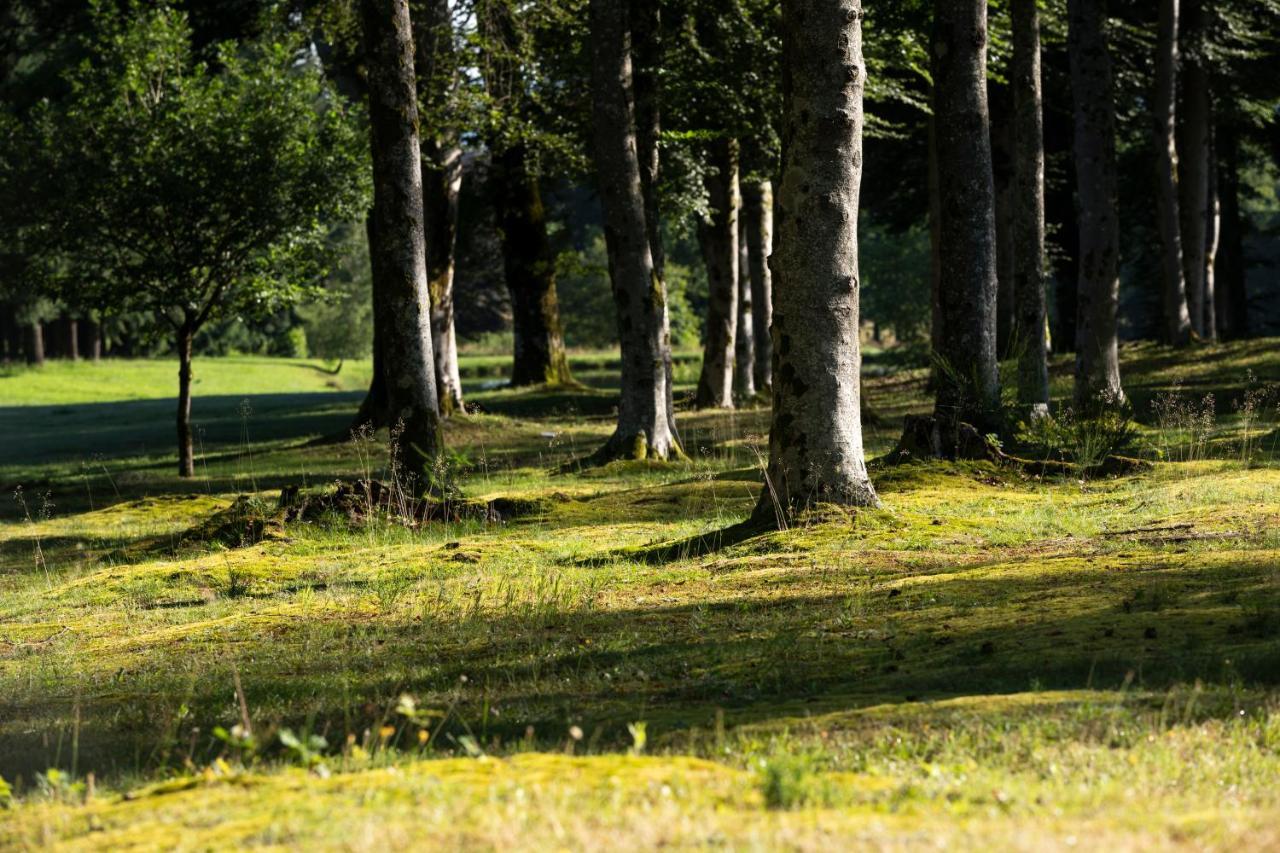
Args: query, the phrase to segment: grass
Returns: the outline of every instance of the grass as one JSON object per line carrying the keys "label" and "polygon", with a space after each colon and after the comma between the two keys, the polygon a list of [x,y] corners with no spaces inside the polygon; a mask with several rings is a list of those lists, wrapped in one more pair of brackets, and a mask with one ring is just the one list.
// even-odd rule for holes
{"label": "grass", "polygon": [[[1125,347],[1123,368],[1146,444],[1172,459],[1141,475],[1102,480],[1038,479],[982,462],[871,468],[886,507],[745,538],[724,534],[754,506],[767,411],[681,414],[689,465],[620,465],[563,475],[548,474],[608,435],[610,362],[596,355],[593,389],[516,391],[469,382],[470,396],[489,411],[448,424],[460,484],[469,497],[540,497],[536,513],[501,524],[352,525],[339,518],[264,527],[249,545],[211,535],[245,514],[237,494],[253,494],[264,517],[284,484],[320,491],[335,479],[379,473],[385,452],[378,442],[308,443],[355,407],[359,393],[302,387],[317,371],[265,361],[236,386],[237,365],[206,358],[204,369],[228,400],[270,387],[317,398],[287,436],[256,402],[224,440],[207,444],[195,483],[176,480],[167,446],[91,457],[84,451],[114,442],[133,404],[66,390],[105,366],[119,387],[145,394],[152,363],[63,366],[0,378],[0,396],[22,452],[0,464],[0,479],[23,493],[0,517],[0,775],[13,787],[13,808],[0,812],[0,848],[201,847],[674,847],[797,848],[947,844],[960,847],[1253,848],[1280,846],[1280,492],[1273,403],[1243,417],[1230,402],[1280,377],[1276,341],[1206,346],[1189,358],[1153,346]],[[890,449],[903,414],[928,407],[921,371],[888,368],[867,381],[873,454]],[[1178,380],[1188,398],[1216,397],[1207,437],[1164,434],[1152,403]],[[72,442],[12,413],[65,405],[83,432]]]}

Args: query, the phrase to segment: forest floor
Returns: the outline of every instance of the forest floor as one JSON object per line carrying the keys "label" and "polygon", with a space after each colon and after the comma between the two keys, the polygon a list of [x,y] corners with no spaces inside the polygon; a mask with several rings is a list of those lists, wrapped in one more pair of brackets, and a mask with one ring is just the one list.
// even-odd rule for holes
{"label": "forest floor", "polygon": [[[260,359],[197,359],[195,418],[203,429],[194,482],[173,476],[171,362],[105,362],[0,374],[0,849],[203,849],[231,847],[540,849],[930,847],[1050,849],[1280,848],[1280,585],[1280,340],[1260,340],[1177,352],[1147,345],[1124,348],[1122,370],[1139,424],[1133,450],[1160,461],[1141,474],[1112,478],[1040,478],[989,463],[871,465],[883,510],[828,514],[779,533],[738,533],[759,494],[768,410],[681,414],[689,463],[573,467],[610,432],[612,358],[579,357],[580,389],[497,388],[492,359],[464,362],[469,398],[484,410],[448,424],[449,474],[469,499],[509,499],[507,520],[403,523],[330,514],[285,524],[273,509],[283,486],[319,495],[339,481],[381,476],[386,449],[374,437],[320,445],[311,439],[339,430],[357,405],[369,366]],[[929,409],[924,370],[904,368],[887,352],[867,361],[868,453],[879,457],[893,446],[905,414]],[[1068,393],[1070,364],[1055,362],[1055,392]]]}

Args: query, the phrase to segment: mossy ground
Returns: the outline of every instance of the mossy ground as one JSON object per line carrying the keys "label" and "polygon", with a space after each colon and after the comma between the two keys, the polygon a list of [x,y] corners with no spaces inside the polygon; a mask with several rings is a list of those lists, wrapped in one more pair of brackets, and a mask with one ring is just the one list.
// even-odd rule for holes
{"label": "mossy ground", "polygon": [[[1240,414],[1246,391],[1280,378],[1280,342],[1256,341],[1179,353],[1148,346],[1125,348],[1123,371],[1149,446],[1169,459],[1143,475],[1090,481],[1038,479],[984,463],[872,466],[885,509],[818,517],[787,531],[747,536],[732,530],[755,505],[766,410],[681,415],[688,464],[625,464],[553,474],[609,434],[608,362],[596,360],[595,390],[468,388],[487,411],[449,424],[450,474],[469,498],[541,497],[540,513],[504,524],[349,525],[340,519],[284,526],[241,548],[203,538],[240,493],[255,494],[268,514],[279,488],[381,474],[385,452],[377,441],[310,444],[355,407],[359,393],[311,391],[315,405],[280,415],[294,423],[282,436],[254,398],[203,449],[195,483],[176,480],[166,445],[133,446],[114,417],[136,417],[129,405],[88,396],[83,407],[64,388],[86,365],[40,375],[0,376],[0,418],[9,425],[0,480],[23,493],[0,514],[0,773],[16,790],[13,808],[0,812],[0,847],[513,847],[797,847],[933,845],[1039,848],[1275,847],[1280,840],[1280,476],[1274,406]],[[866,396],[880,422],[867,431],[873,455],[892,447],[902,415],[928,407],[921,372],[872,363]],[[1174,423],[1151,405],[1177,382],[1196,403],[1212,392],[1211,422]],[[213,735],[248,715],[257,748],[237,749]],[[325,749],[286,750],[281,730],[324,736]],[[49,437],[52,402],[77,426],[76,440]],[[226,386],[227,400],[273,385],[268,364],[249,387]],[[144,363],[111,365],[124,383]]]}

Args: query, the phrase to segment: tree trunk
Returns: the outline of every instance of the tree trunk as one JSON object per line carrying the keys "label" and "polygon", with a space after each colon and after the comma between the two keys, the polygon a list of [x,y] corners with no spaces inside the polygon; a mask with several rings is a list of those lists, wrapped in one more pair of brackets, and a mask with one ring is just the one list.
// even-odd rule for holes
{"label": "tree trunk", "polygon": [[1205,18],[1203,4],[1197,0],[1188,0],[1184,44],[1186,48],[1183,58],[1181,120],[1177,125],[1178,184],[1181,221],[1182,257],[1191,327],[1198,336],[1206,337],[1205,255],[1207,222],[1209,215],[1208,195],[1209,131],[1209,82],[1203,54]]}
{"label": "tree trunk", "polygon": [[726,139],[712,143],[705,183],[712,213],[698,224],[698,236],[708,280],[708,309],[703,361],[694,404],[699,408],[731,408],[737,322],[738,260],[738,146],[736,140]]}
{"label": "tree trunk", "polygon": [[746,238],[746,231],[740,222],[738,238],[739,249],[738,258],[738,315],[735,354],[735,371],[734,375],[735,393],[742,399],[749,399],[755,396],[754,370],[755,350],[754,318],[751,283],[749,251]]}
{"label": "tree trunk", "polygon": [[501,238],[505,276],[512,302],[514,339],[514,358],[512,384],[517,386],[542,383],[559,384],[572,382],[564,346],[555,283],[555,260],[547,232],[545,215],[538,180],[528,169],[529,150],[518,142],[495,156],[490,182],[495,194],[495,207]]}
{"label": "tree trunk", "polygon": [[1007,110],[992,108],[991,144],[996,255],[997,295],[996,304],[996,351],[998,360],[1012,356],[1013,335],[1015,324],[1016,298],[1013,274],[1013,188],[1014,174],[1012,129]]}
{"label": "tree trunk", "polygon": [[4,360],[11,363],[18,361],[21,356],[22,344],[22,332],[17,317],[17,306],[9,301],[0,305],[0,332],[3,336],[4,352]]}
{"label": "tree trunk", "polygon": [[[371,350],[372,374],[370,386],[348,430],[349,435],[365,429],[376,431],[389,425],[389,407],[382,354],[382,329],[391,321],[378,286],[378,281],[375,277],[371,282],[373,317],[373,337]],[[372,259],[375,243],[374,235],[375,223],[372,210],[366,216],[366,235],[370,258]]]}
{"label": "tree trunk", "polygon": [[189,322],[185,322],[178,330],[177,339],[177,350],[179,361],[179,388],[176,417],[176,427],[178,450],[178,473],[180,477],[194,477],[193,439],[191,417],[192,344],[195,330]]}
{"label": "tree trunk", "polygon": [[995,218],[985,67],[987,38],[986,4],[980,0],[935,0],[932,47],[938,180],[940,208],[939,235],[941,345],[937,355],[942,372],[937,389],[935,416],[951,421],[965,421],[982,427],[993,425],[1000,401],[996,351],[996,316],[997,286]]}
{"label": "tree trunk", "polygon": [[1176,347],[1186,345],[1190,339],[1191,322],[1189,316],[1187,279],[1184,274],[1183,257],[1184,250],[1180,229],[1178,178],[1179,160],[1175,137],[1176,119],[1176,78],[1178,59],[1179,0],[1159,0],[1159,12],[1152,113],[1155,153],[1157,218],[1161,240],[1161,289],[1165,339]]}
{"label": "tree trunk", "polygon": [[453,42],[453,30],[448,0],[428,0],[421,4],[419,19],[415,21],[416,67],[421,93],[423,124],[436,131],[426,133],[422,141],[423,208],[426,249],[426,269],[431,308],[431,325],[436,387],[440,412],[446,417],[456,412],[465,412],[459,369],[455,327],[453,286],[459,197],[463,175],[462,151],[458,141],[458,133],[448,120],[457,73]]}
{"label": "tree trunk", "polygon": [[1119,373],[1117,329],[1119,232],[1116,204],[1117,167],[1116,162],[1114,97],[1111,60],[1107,43],[1105,0],[1069,0],[1069,56],[1074,105],[1074,155],[1078,184],[1080,236],[1075,379],[1075,402],[1078,409],[1086,410],[1123,399]]}
{"label": "tree trunk", "polygon": [[102,350],[102,335],[100,322],[92,317],[86,317],[79,324],[79,347],[81,355],[95,362],[101,360]]}
{"label": "tree trunk", "polygon": [[792,517],[819,502],[871,507],[879,503],[866,469],[862,440],[860,401],[859,287],[857,227],[862,158],[862,98],[865,75],[862,52],[861,4],[830,0],[783,0],[783,161],[777,210],[778,242],[774,257],[775,291],[773,411],[766,482],[755,511],[756,520],[785,526]]}
{"label": "tree trunk", "polygon": [[1220,200],[1221,217],[1219,250],[1215,260],[1215,297],[1217,304],[1216,314],[1223,337],[1227,339],[1239,339],[1248,336],[1247,295],[1245,281],[1242,222],[1239,203],[1238,176],[1238,143],[1235,129],[1224,125],[1218,133],[1218,147],[1221,158],[1218,171],[1218,193]]}
{"label": "tree trunk", "polygon": [[361,0],[367,63],[374,187],[370,253],[375,293],[382,310],[375,309],[375,322],[381,322],[379,342],[393,435],[392,452],[397,475],[405,478],[408,489],[420,493],[432,485],[432,468],[442,446],[436,388],[425,249],[420,152],[412,35],[407,0]]}
{"label": "tree trunk", "polygon": [[755,351],[754,356],[753,378],[756,389],[761,392],[770,392],[772,385],[772,282],[770,264],[772,249],[773,215],[773,194],[771,181],[765,180],[746,184],[743,188],[744,222],[748,251],[748,267],[751,283],[751,301]]}
{"label": "tree trunk", "polygon": [[35,366],[41,366],[45,363],[44,332],[41,321],[33,320],[26,325],[24,348],[27,364]]}
{"label": "tree trunk", "polygon": [[928,120],[928,217],[930,245],[930,351],[932,360],[927,389],[936,393],[939,384],[938,356],[944,344],[941,298],[941,208],[937,148],[936,93],[931,87],[930,96],[931,111]]}
{"label": "tree trunk", "polygon": [[70,361],[78,361],[80,357],[79,348],[79,336],[78,321],[73,317],[67,315],[62,318],[60,324],[64,337],[64,356]]}
{"label": "tree trunk", "polygon": [[1215,267],[1220,238],[1221,214],[1218,190],[1218,174],[1215,139],[1212,125],[1210,131],[1210,150],[1207,167],[1208,190],[1207,198],[1206,238],[1203,273],[1204,279],[1204,338],[1211,340],[1218,340],[1218,329]]}
{"label": "tree trunk", "polygon": [[1015,349],[1018,360],[1018,402],[1025,407],[1046,411],[1050,399],[1047,361],[1044,180],[1045,166],[1040,58],[1040,33],[1037,0],[1013,0],[1011,9],[1013,44],[1011,76],[1014,105],[1012,126],[1014,171],[1013,196],[1013,275],[1016,304]]}
{"label": "tree trunk", "polygon": [[604,219],[611,282],[617,313],[621,355],[621,387],[617,429],[596,457],[666,458],[683,455],[671,425],[674,419],[668,382],[670,358],[669,324],[665,284],[655,271],[636,137],[636,119],[633,111],[632,62],[626,8],[620,0],[590,0],[594,154]]}

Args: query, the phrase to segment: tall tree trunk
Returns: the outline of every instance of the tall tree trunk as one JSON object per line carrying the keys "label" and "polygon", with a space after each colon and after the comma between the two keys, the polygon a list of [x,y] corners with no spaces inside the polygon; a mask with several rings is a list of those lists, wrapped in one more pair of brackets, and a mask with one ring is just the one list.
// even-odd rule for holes
{"label": "tall tree trunk", "polygon": [[427,0],[415,6],[416,67],[421,95],[423,125],[436,130],[426,132],[422,140],[423,205],[428,289],[430,294],[432,339],[438,405],[443,416],[465,411],[458,361],[454,315],[453,285],[459,197],[463,175],[462,151],[458,141],[458,132],[448,121],[457,74],[453,40],[453,28],[448,0]]}
{"label": "tall tree trunk", "polygon": [[[494,151],[490,180],[501,241],[505,276],[512,302],[514,339],[513,385],[571,383],[556,295],[555,258],[548,236],[539,178],[533,164],[534,151],[524,142],[495,137],[489,144]],[[484,3],[482,26],[493,48],[485,58],[489,96],[507,109],[518,111],[525,90],[524,73],[517,58],[522,45],[513,7],[507,0]]]}
{"label": "tall tree trunk", "polygon": [[75,361],[80,360],[79,343],[79,331],[77,319],[69,315],[64,315],[59,324],[64,337],[64,343],[63,354],[68,360]]}
{"label": "tall tree trunk", "polygon": [[757,391],[770,393],[772,385],[772,275],[770,265],[772,250],[773,218],[773,193],[771,181],[763,180],[743,185],[743,220],[748,250],[748,267],[751,283],[751,302],[754,339],[753,381]]}
{"label": "tall tree trunk", "polygon": [[755,396],[754,369],[755,339],[749,253],[745,229],[740,221],[738,240],[738,314],[735,353],[735,365],[734,380],[735,392],[741,399],[749,399]]}
{"label": "tall tree trunk", "polygon": [[1225,124],[1218,132],[1218,147],[1221,158],[1218,171],[1218,191],[1220,202],[1221,217],[1219,250],[1215,260],[1215,296],[1217,304],[1216,313],[1223,338],[1238,339],[1248,336],[1248,318],[1243,247],[1243,229],[1239,203],[1238,142],[1235,129]]}
{"label": "tall tree trunk", "polygon": [[1161,256],[1161,293],[1164,321],[1164,332],[1167,342],[1182,347],[1190,341],[1191,324],[1188,302],[1188,284],[1183,265],[1184,250],[1180,227],[1178,180],[1179,160],[1175,136],[1176,120],[1176,77],[1178,61],[1179,0],[1159,0],[1159,12],[1152,114],[1155,153],[1155,172],[1157,192],[1157,218],[1162,245]]}
{"label": "tall tree trunk", "polygon": [[732,390],[737,322],[738,260],[738,216],[740,203],[738,193],[738,145],[736,140],[726,139],[712,143],[709,159],[710,168],[704,178],[712,213],[698,223],[698,236],[708,280],[708,309],[703,361],[695,398],[697,408],[733,408]]}
{"label": "tall tree trunk", "polygon": [[1077,293],[1077,329],[1075,379],[1076,408],[1087,410],[1106,402],[1117,402],[1123,399],[1119,372],[1117,331],[1119,230],[1116,203],[1117,167],[1116,162],[1114,97],[1111,59],[1107,42],[1105,0],[1069,0],[1069,54],[1075,118],[1074,152],[1079,198],[1080,266]]}
{"label": "tall tree trunk", "polygon": [[932,52],[940,209],[939,248],[940,275],[939,306],[942,324],[941,345],[938,355],[943,372],[937,387],[935,415],[948,421],[963,421],[982,426],[993,425],[1000,399],[996,352],[996,316],[997,286],[995,217],[986,82],[987,18],[984,0],[935,0]]}
{"label": "tall tree trunk", "polygon": [[1207,337],[1205,323],[1205,256],[1207,221],[1209,214],[1208,200],[1210,128],[1208,72],[1203,54],[1204,46],[1205,10],[1200,0],[1188,0],[1186,10],[1182,80],[1182,100],[1177,132],[1178,162],[1183,266],[1191,328],[1202,337]]}
{"label": "tall tree trunk", "polygon": [[40,367],[45,362],[44,331],[41,322],[37,320],[31,320],[26,327],[24,347],[27,364]]}
{"label": "tall tree trunk", "polygon": [[375,322],[382,320],[379,339],[392,428],[396,431],[392,451],[397,473],[415,493],[432,486],[432,470],[442,445],[435,377],[424,233],[421,168],[412,33],[407,0],[361,0],[367,63],[374,187],[373,221],[370,256],[376,296],[383,309],[375,312]]}
{"label": "tall tree trunk", "polygon": [[996,255],[997,292],[996,305],[996,350],[998,359],[1006,358],[1012,355],[1012,341],[1015,325],[1016,297],[1013,273],[1013,244],[1014,213],[1013,206],[1014,158],[1011,120],[1006,105],[1003,109],[991,108],[991,143]]}
{"label": "tall tree trunk", "polygon": [[82,356],[96,362],[101,359],[102,351],[102,335],[100,321],[90,316],[84,318],[79,324],[79,349]]}
{"label": "tall tree trunk", "polygon": [[176,345],[179,361],[179,389],[176,416],[176,429],[178,449],[178,473],[180,477],[194,477],[193,435],[191,421],[192,345],[195,331],[190,321],[185,321],[178,329]]}
{"label": "tall tree trunk", "polygon": [[591,58],[595,162],[603,212],[611,282],[617,311],[622,367],[617,429],[596,457],[666,458],[683,454],[671,426],[674,416],[668,384],[670,356],[669,323],[665,284],[655,271],[636,138],[636,119],[633,110],[632,63],[626,6],[622,0],[590,0]]}
{"label": "tall tree trunk", "polygon": [[[348,428],[348,434],[366,429],[375,430],[389,426],[389,405],[382,351],[382,329],[392,320],[387,315],[387,309],[378,286],[378,280],[374,278],[371,285],[373,314],[373,337],[371,350],[372,376],[369,388],[352,422]],[[375,244],[374,233],[375,223],[372,210],[366,216],[366,236],[371,260]]]}
{"label": "tall tree trunk", "polygon": [[865,466],[860,413],[859,283],[857,229],[862,150],[864,68],[859,0],[783,0],[783,161],[777,209],[778,239],[775,266],[773,411],[766,482],[755,511],[756,520],[784,526],[795,515],[820,502],[872,507],[879,503]]}
{"label": "tall tree trunk", "polygon": [[1047,362],[1044,179],[1045,166],[1040,55],[1040,32],[1037,0],[1013,0],[1011,9],[1013,44],[1011,75],[1014,109],[1012,125],[1014,170],[1013,195],[1013,274],[1016,303],[1015,348],[1018,360],[1018,402],[1023,406],[1046,412],[1050,398]]}
{"label": "tall tree trunk", "polygon": [[1204,338],[1211,340],[1218,340],[1218,331],[1215,265],[1220,240],[1221,214],[1218,186],[1218,173],[1215,135],[1211,125],[1209,133],[1210,141],[1207,169],[1208,174],[1206,232],[1206,238],[1203,273],[1204,281]]}

